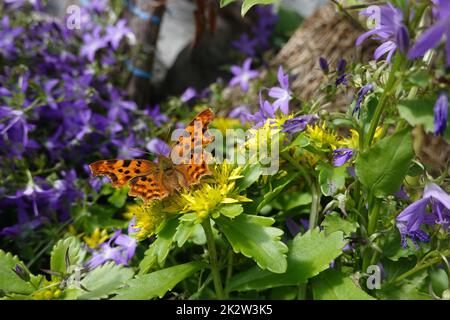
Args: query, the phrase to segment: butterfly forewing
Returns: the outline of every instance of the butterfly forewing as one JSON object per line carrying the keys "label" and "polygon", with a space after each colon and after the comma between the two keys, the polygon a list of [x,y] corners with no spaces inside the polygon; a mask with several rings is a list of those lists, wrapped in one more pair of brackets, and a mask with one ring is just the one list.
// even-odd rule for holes
{"label": "butterfly forewing", "polygon": [[89,165],[91,171],[94,176],[104,175],[108,177],[111,181],[114,187],[120,187],[124,185],[133,178],[147,175],[155,171],[156,165],[148,160],[140,159],[127,159],[123,160],[103,160],[97,161]]}

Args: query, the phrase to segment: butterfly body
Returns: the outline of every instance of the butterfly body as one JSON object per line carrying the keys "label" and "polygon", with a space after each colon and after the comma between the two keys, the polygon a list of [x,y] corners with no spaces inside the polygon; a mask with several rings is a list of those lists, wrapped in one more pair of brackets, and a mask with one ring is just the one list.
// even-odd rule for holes
{"label": "butterfly body", "polygon": [[[192,186],[200,182],[201,177],[210,174],[205,155],[203,151],[203,147],[214,140],[214,137],[206,134],[208,125],[212,120],[214,115],[210,108],[196,116],[194,120],[187,126],[183,135],[179,137],[171,152],[171,158],[159,156],[157,164],[145,159],[123,159],[99,160],[89,165],[94,176],[105,175],[111,180],[113,187],[121,187],[125,185],[129,182],[130,187],[129,196],[139,197],[145,202],[158,199],[161,200],[178,190]],[[171,160],[176,158],[176,162]]]}

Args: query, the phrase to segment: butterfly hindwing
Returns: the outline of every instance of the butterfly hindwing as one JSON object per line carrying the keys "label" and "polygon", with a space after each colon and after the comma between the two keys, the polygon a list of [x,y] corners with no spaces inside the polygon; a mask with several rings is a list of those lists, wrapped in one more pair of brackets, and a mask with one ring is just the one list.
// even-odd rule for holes
{"label": "butterfly hindwing", "polygon": [[144,176],[142,176],[133,178],[130,182],[130,189],[129,194],[130,196],[139,197],[146,203],[152,200],[157,199],[162,199],[168,196],[169,192],[154,172]]}
{"label": "butterfly hindwing", "polygon": [[103,160],[97,161],[89,165],[91,171],[94,176],[105,175],[111,180],[113,187],[121,187],[129,181],[134,178],[140,176],[144,176],[150,173],[155,170],[155,164],[147,160],[141,159],[136,159],[132,160],[126,159],[124,160]]}

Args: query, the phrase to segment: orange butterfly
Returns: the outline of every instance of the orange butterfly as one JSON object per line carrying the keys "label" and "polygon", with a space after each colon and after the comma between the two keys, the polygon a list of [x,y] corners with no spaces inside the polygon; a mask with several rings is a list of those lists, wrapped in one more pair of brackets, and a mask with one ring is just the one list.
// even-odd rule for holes
{"label": "orange butterfly", "polygon": [[[182,134],[174,145],[171,150],[171,159],[160,155],[156,164],[150,161],[142,159],[124,160],[103,160],[97,161],[89,165],[91,171],[94,176],[104,175],[109,177],[112,182],[112,187],[121,187],[130,182],[129,196],[139,197],[146,203],[155,199],[163,199],[175,191],[181,188],[187,188],[200,182],[201,177],[210,174],[203,148],[214,140],[214,136],[210,136],[207,132],[209,123],[213,120],[214,114],[211,109],[206,109],[197,115],[184,130]],[[176,159],[175,163],[172,159]]]}

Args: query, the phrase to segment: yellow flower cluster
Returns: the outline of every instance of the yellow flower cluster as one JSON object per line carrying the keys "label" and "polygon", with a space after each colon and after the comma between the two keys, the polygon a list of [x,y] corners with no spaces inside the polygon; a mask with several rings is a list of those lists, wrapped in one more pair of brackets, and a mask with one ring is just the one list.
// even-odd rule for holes
{"label": "yellow flower cluster", "polygon": [[124,216],[129,218],[136,217],[136,222],[134,227],[136,228],[136,232],[134,236],[139,240],[142,240],[156,233],[161,225],[166,220],[167,214],[163,209],[161,202],[154,201],[150,205],[146,206],[135,204],[127,206],[127,210]]}
{"label": "yellow flower cluster", "polygon": [[130,218],[136,216],[135,228],[138,230],[135,236],[139,240],[144,239],[158,232],[163,223],[170,215],[183,214],[190,214],[195,215],[195,221],[199,222],[214,213],[219,206],[234,203],[252,201],[239,193],[236,189],[236,180],[242,177],[241,173],[243,169],[242,167],[234,167],[226,163],[211,166],[212,174],[210,177],[205,177],[199,186],[183,190],[170,196],[162,201],[152,201],[148,206],[138,205],[132,205],[127,207],[126,217]]}
{"label": "yellow flower cluster", "polygon": [[44,282],[44,286],[40,289],[36,291],[32,294],[32,299],[35,300],[55,300],[60,299],[63,297],[64,293],[59,287],[59,282],[53,281],[49,281],[45,279]]}
{"label": "yellow flower cluster", "polygon": [[213,170],[212,179],[206,181],[197,189],[183,190],[180,195],[184,200],[184,205],[180,211],[180,213],[194,213],[196,216],[196,221],[200,222],[211,214],[216,209],[221,205],[235,203],[252,201],[236,192],[236,180],[242,178],[241,172],[242,174],[243,167],[234,167],[226,163],[214,166]]}

